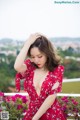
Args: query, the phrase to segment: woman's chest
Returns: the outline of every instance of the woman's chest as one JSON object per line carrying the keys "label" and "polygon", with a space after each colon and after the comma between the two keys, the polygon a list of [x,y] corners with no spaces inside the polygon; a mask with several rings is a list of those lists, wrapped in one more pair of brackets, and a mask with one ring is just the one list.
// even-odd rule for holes
{"label": "woman's chest", "polygon": [[33,92],[37,93],[38,96],[41,94],[45,95],[44,94],[46,95],[50,90],[52,85],[52,80],[50,76],[50,72],[48,72],[45,74],[38,73],[36,72],[37,73],[31,72],[27,78],[26,82],[27,90],[29,93],[30,91]]}
{"label": "woman's chest", "polygon": [[34,73],[33,80],[33,84],[36,89],[40,89],[42,86],[48,75],[48,71],[44,72],[40,72],[36,71]]}

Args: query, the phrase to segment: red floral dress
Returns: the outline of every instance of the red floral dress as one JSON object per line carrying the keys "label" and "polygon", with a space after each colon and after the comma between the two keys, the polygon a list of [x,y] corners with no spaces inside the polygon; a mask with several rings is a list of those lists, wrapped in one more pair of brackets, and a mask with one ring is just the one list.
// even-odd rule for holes
{"label": "red floral dress", "polygon": [[[15,78],[17,92],[18,91],[20,90],[20,81],[23,77],[25,79],[24,82],[24,90],[28,92],[30,99],[29,107],[27,111],[25,116],[24,116],[23,120],[32,120],[33,117],[43,103],[48,96],[51,95],[55,93],[57,93],[61,92],[62,86],[62,80],[64,69],[65,68],[61,65],[60,65],[53,70],[52,72],[48,72],[48,74],[45,79],[43,83],[42,84],[40,92],[40,95],[38,95],[33,84],[33,83],[34,70],[36,69],[33,65],[29,59],[24,62],[27,66],[28,69],[27,69],[25,73],[22,74],[18,73],[16,75],[16,80]],[[39,120],[66,120],[66,118],[65,118],[58,101],[57,99],[57,97],[51,106],[46,112],[47,113],[43,114]],[[59,87],[53,90],[52,89],[52,88],[57,81],[59,82]]]}

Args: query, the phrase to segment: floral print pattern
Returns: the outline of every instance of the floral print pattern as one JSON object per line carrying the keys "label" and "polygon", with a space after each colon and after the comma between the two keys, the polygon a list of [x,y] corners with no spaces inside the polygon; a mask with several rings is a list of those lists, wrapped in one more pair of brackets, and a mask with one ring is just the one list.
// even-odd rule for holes
{"label": "floral print pattern", "polygon": [[[25,71],[26,72],[22,74],[18,73],[16,75],[15,84],[16,82],[16,87],[17,91],[20,91],[20,80],[23,79],[24,79],[24,90],[28,92],[30,99],[29,107],[27,111],[25,116],[24,116],[23,120],[32,120],[32,118],[38,110],[47,97],[50,95],[61,92],[62,88],[62,81],[64,69],[65,68],[61,65],[60,65],[53,70],[52,72],[48,72],[48,74],[42,84],[40,92],[40,95],[38,95],[33,84],[34,70],[36,69],[33,65],[29,59],[25,61],[24,64],[26,64],[28,69]],[[65,119],[62,109],[61,111],[61,107],[57,99],[57,97],[51,106],[46,112],[46,113],[41,116],[40,120],[66,120],[66,117]],[[52,89],[52,88],[56,82],[59,82],[59,84],[58,88],[54,89]]]}

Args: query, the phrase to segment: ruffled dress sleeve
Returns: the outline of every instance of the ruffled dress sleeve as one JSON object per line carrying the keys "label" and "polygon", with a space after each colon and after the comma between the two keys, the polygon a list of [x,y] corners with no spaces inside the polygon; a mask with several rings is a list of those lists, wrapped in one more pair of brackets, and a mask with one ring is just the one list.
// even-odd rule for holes
{"label": "ruffled dress sleeve", "polygon": [[[64,66],[60,65],[53,71],[55,72],[52,72],[52,78],[51,76],[52,81],[50,93],[50,95],[61,92],[62,90],[62,86],[63,76],[64,70]],[[54,88],[54,86],[58,81],[58,87],[56,88]]]}
{"label": "ruffled dress sleeve", "polygon": [[[19,73],[21,72],[16,73],[15,79],[15,83],[16,91],[19,92],[20,90],[20,80],[25,79],[27,78],[27,77],[30,73],[30,72],[33,68],[31,61],[28,59],[24,61],[24,63],[27,67],[27,70],[23,73]],[[24,80],[24,81],[25,81],[26,80]],[[25,85],[24,84],[24,86],[25,86]]]}

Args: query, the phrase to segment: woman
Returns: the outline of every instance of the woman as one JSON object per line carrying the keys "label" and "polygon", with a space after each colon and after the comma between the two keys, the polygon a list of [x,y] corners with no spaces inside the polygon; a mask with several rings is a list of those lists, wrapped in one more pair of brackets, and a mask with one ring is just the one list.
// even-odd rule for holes
{"label": "woman", "polygon": [[[16,82],[17,90],[19,90],[19,81],[21,78],[25,78],[24,87],[25,91],[27,91],[29,95],[30,100],[29,107],[23,120],[65,120],[64,116],[56,96],[57,96],[57,93],[61,92],[62,82],[62,80],[64,68],[60,63],[61,59],[60,58],[56,53],[50,41],[44,36],[37,33],[32,35],[31,35],[24,45],[21,51],[17,57],[14,66],[15,70],[19,72],[18,73],[16,76]],[[27,59],[25,58],[28,57]]]}

